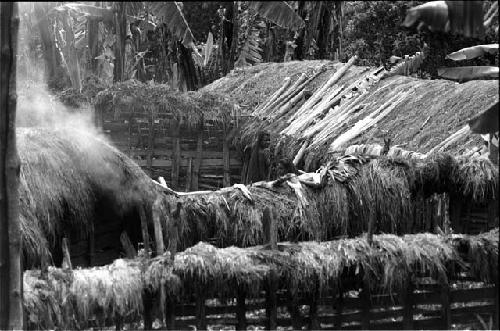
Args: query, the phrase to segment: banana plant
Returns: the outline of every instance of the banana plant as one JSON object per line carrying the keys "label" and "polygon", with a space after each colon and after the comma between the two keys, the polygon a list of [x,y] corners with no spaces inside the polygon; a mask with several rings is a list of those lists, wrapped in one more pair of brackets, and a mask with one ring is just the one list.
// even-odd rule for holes
{"label": "banana plant", "polygon": [[[419,30],[426,27],[432,31],[438,31],[449,33],[461,34],[467,37],[483,38],[485,34],[485,28],[491,24],[493,17],[498,16],[498,6],[495,2],[484,16],[483,14],[483,1],[432,1],[415,7],[408,10],[405,20],[402,25],[406,27],[412,27],[416,25]],[[438,69],[438,75],[443,78],[463,82],[476,79],[494,79],[499,77],[499,68],[496,66],[464,66],[448,68],[444,67]],[[456,52],[449,54],[446,58],[456,61],[476,58],[487,53],[493,54],[498,52],[498,44],[490,45],[479,45],[462,49]]]}

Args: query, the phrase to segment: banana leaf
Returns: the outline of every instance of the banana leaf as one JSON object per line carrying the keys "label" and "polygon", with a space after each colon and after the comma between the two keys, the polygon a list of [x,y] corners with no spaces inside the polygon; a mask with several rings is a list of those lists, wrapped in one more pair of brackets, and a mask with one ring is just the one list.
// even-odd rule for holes
{"label": "banana leaf", "polygon": [[255,11],[263,17],[276,24],[281,27],[286,28],[293,30],[298,30],[304,27],[305,23],[301,17],[293,10],[291,6],[284,1],[249,1],[248,4],[249,8]]}
{"label": "banana leaf", "polygon": [[157,2],[159,3],[154,3],[153,10],[156,14],[157,17],[162,17],[166,25],[170,32],[180,39],[183,45],[194,50],[195,46],[194,42],[195,40],[191,30],[177,2]]}
{"label": "banana leaf", "polygon": [[405,27],[410,28],[418,24],[423,23],[432,31],[449,32],[449,26],[448,7],[446,1],[431,1],[420,5],[416,6],[408,10],[404,22],[401,24]]}
{"label": "banana leaf", "polygon": [[430,30],[463,35],[467,37],[480,38],[484,37],[485,31],[483,21],[483,12],[482,1],[431,1],[409,9],[402,26],[410,28],[418,24],[418,28],[425,26]]}
{"label": "banana leaf", "polygon": [[461,50],[448,54],[445,58],[456,61],[473,59],[477,57],[481,56],[487,53],[492,54],[498,53],[498,44],[490,44],[486,45],[479,45],[461,49]]}
{"label": "banana leaf", "polygon": [[493,79],[499,77],[499,67],[489,66],[465,66],[463,67],[452,67],[448,68],[444,67],[438,69],[438,75],[443,78],[457,81],[464,82],[472,80],[483,79]]}

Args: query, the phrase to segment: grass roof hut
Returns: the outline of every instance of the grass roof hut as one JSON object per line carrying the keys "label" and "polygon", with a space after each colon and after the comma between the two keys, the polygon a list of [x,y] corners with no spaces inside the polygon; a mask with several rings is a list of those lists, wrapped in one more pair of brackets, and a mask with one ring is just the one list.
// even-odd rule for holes
{"label": "grass roof hut", "polygon": [[132,158],[153,177],[163,176],[171,187],[179,191],[203,189],[216,189],[239,181],[241,163],[229,146],[234,127],[238,126],[239,115],[238,108],[223,95],[209,92],[193,92],[181,93],[173,91],[166,85],[152,84],[144,84],[134,81],[119,83],[97,95],[95,103],[96,120],[98,124],[118,148]]}
{"label": "grass roof hut", "polygon": [[[354,59],[346,64],[328,61],[295,61],[283,63],[268,63],[237,70],[205,87],[201,91],[223,93],[239,104],[252,119],[245,122],[234,142],[239,152],[252,144],[258,132],[264,130],[271,132],[271,152],[274,170],[279,160],[285,158],[292,160],[301,168],[307,171],[315,171],[319,166],[347,153],[378,157],[387,147],[386,154],[397,157],[423,159],[443,152],[464,157],[459,160],[462,180],[477,188],[480,196],[483,189],[491,193],[479,199],[469,190],[458,192],[453,189],[446,194],[457,193],[450,197],[450,212],[459,230],[476,232],[485,227],[491,227],[498,223],[498,184],[497,167],[477,156],[481,152],[484,142],[480,136],[471,134],[468,124],[469,119],[499,102],[498,81],[472,81],[462,84],[445,80],[425,80],[407,76],[393,75],[382,67],[376,68],[354,66]],[[434,202],[418,208],[434,212],[442,203],[439,198],[433,198]],[[475,219],[482,225],[470,227]],[[388,138],[392,141],[389,146],[382,146]]]}
{"label": "grass roof hut", "polygon": [[62,259],[61,250],[61,237],[69,238],[72,263],[81,266],[106,264],[119,257],[122,250],[120,236],[124,230],[133,244],[142,241],[141,230],[140,209],[144,208],[147,215],[159,192],[153,182],[132,160],[102,139],[93,134],[72,129],[17,128],[18,151],[21,161],[20,184],[20,217],[23,240],[24,266],[27,268],[39,265],[42,259],[59,265]]}

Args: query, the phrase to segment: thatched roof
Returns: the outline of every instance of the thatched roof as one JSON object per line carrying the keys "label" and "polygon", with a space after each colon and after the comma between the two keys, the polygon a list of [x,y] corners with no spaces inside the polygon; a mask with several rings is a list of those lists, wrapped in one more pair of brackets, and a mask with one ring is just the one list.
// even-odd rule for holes
{"label": "thatched roof", "polygon": [[250,198],[238,188],[225,188],[217,191],[166,197],[173,215],[167,224],[168,242],[176,241],[179,248],[187,248],[199,241],[210,241],[220,247],[231,245],[246,246],[261,244],[263,239],[262,219],[264,207],[270,207],[277,221],[280,240],[330,240],[339,236],[354,236],[366,231],[372,213],[377,218],[376,231],[399,234],[413,232],[432,231],[435,226],[443,226],[444,216],[433,213],[423,215],[421,211],[436,208],[438,204],[433,195],[445,193],[469,201],[485,202],[497,197],[499,175],[497,167],[486,158],[455,158],[446,154],[438,154],[423,160],[386,157],[368,161],[362,157],[344,157],[328,167],[328,171],[324,173],[327,180],[323,187],[312,186],[300,179],[320,175],[324,168],[318,173],[299,176],[299,183],[295,185],[281,179],[261,185],[257,183],[248,187]]}
{"label": "thatched roof", "polygon": [[49,257],[55,241],[61,237],[63,229],[79,230],[86,234],[95,219],[96,205],[99,200],[105,198],[109,200],[109,210],[117,217],[121,217],[133,209],[141,205],[147,206],[153,203],[158,191],[147,175],[132,160],[100,138],[90,133],[83,132],[77,129],[65,129],[17,128],[17,145],[21,162],[20,185],[20,215],[24,254],[29,265],[39,263],[41,256]]}
{"label": "thatched roof", "polygon": [[139,317],[143,310],[141,295],[145,287],[158,291],[163,284],[166,297],[179,296],[190,298],[201,287],[208,297],[235,297],[238,284],[246,288],[249,296],[258,295],[269,275],[271,270],[275,270],[279,278],[279,286],[294,293],[298,290],[309,294],[319,285],[320,292],[326,291],[343,279],[367,280],[374,290],[398,291],[412,275],[424,272],[445,284],[454,273],[469,271],[477,281],[492,282],[498,277],[498,227],[492,231],[475,236],[461,235],[444,236],[424,233],[399,237],[394,235],[384,234],[374,236],[372,245],[363,237],[324,242],[279,243],[278,250],[272,251],[260,246],[245,248],[230,247],[218,248],[202,242],[176,255],[172,262],[169,252],[153,259],[119,260],[108,266],[88,269],[65,270],[50,268],[44,280],[39,270],[24,272],[24,307],[30,328],[87,328],[90,320],[98,313],[105,318],[120,316],[126,320]]}
{"label": "thatched roof", "polygon": [[[292,86],[302,73],[309,72],[312,80],[304,87],[314,93],[345,64],[326,61],[294,61],[285,63],[268,63],[237,70],[205,87],[201,91],[224,93],[240,104],[250,114],[258,118],[250,121],[242,128],[242,145],[248,145],[253,140],[257,131],[264,129],[272,133],[274,153],[276,157],[286,156],[293,159],[305,139],[310,141],[304,156],[306,170],[314,170],[320,163],[324,163],[331,153],[342,153],[349,145],[378,143],[383,145],[383,138],[392,138],[392,145],[399,145],[409,150],[424,153],[438,151],[460,154],[476,145],[482,144],[481,138],[463,129],[469,119],[482,112],[498,101],[498,81],[472,81],[462,84],[444,80],[425,80],[402,76],[393,76],[380,80],[384,73],[382,69],[352,66],[326,94],[322,100],[339,98],[331,107],[314,113],[314,109],[307,109],[299,115],[298,111],[304,102],[299,100],[295,106],[283,114],[278,107],[272,107],[266,112],[254,112],[258,104],[264,104],[269,97],[281,87],[286,77],[290,77]],[[364,124],[375,120],[376,124],[363,129]],[[321,67],[326,70],[317,74]]]}
{"label": "thatched roof", "polygon": [[96,110],[104,113],[112,113],[115,118],[120,118],[129,119],[132,115],[148,117],[151,112],[156,116],[168,116],[185,121],[189,124],[195,125],[199,123],[203,120],[207,120],[217,122],[229,122],[235,111],[234,104],[230,102],[225,96],[216,93],[192,91],[184,93],[172,91],[168,85],[162,84],[145,84],[132,80],[114,84],[113,86],[97,94],[95,102],[95,106]]}

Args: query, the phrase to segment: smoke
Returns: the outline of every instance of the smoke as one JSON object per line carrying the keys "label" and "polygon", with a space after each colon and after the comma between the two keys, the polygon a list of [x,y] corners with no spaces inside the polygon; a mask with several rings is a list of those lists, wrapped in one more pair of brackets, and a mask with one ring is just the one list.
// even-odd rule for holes
{"label": "smoke", "polygon": [[20,20],[17,50],[16,80],[17,98],[16,127],[41,127],[55,129],[64,129],[80,130],[98,135],[94,122],[93,107],[89,104],[84,105],[78,109],[68,107],[58,100],[54,93],[49,91],[46,80],[44,54],[39,29],[36,23],[34,8],[34,3],[19,3],[19,16]]}

